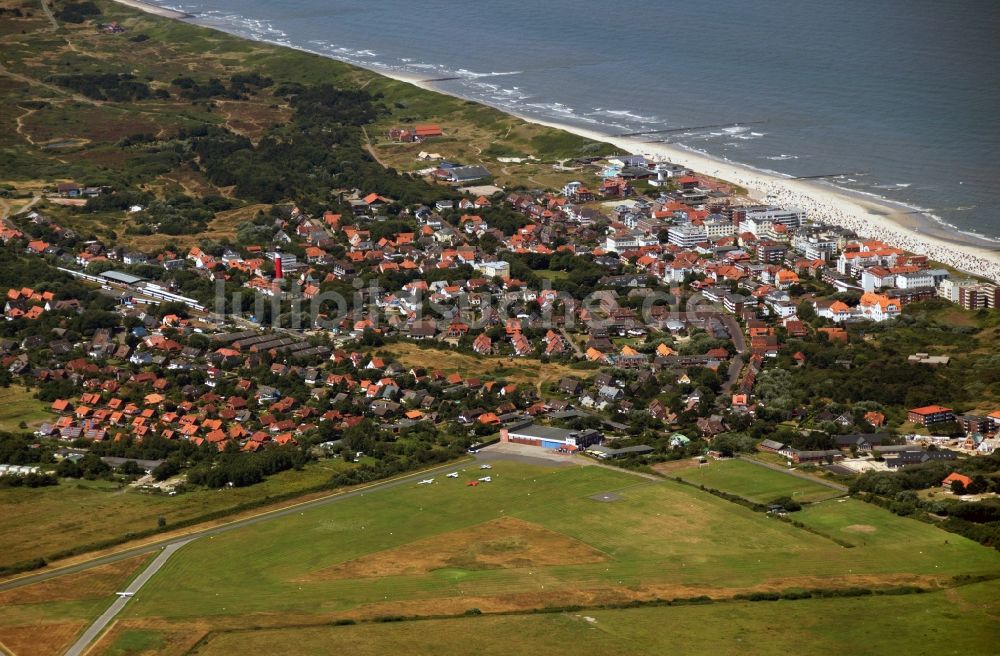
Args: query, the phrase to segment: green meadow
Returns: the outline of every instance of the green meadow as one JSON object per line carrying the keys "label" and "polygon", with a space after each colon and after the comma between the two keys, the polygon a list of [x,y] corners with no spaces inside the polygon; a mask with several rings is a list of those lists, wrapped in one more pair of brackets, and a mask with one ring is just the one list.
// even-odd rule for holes
{"label": "green meadow", "polygon": [[709,461],[709,464],[676,471],[674,475],[688,482],[734,494],[758,503],[768,503],[778,498],[786,496],[802,503],[818,501],[842,495],[836,490],[818,483],[770,469],[741,460],[735,460]]}
{"label": "green meadow", "polygon": [[510,654],[541,653],[551,656],[624,656],[653,654],[739,656],[783,656],[788,653],[829,654],[989,655],[996,653],[996,619],[1000,609],[1000,585],[992,582],[921,595],[722,604],[559,613],[536,615],[489,616],[412,622],[228,632],[210,636],[195,653],[210,656],[239,653],[280,653],[292,656],[319,653],[350,653],[355,656],[372,656],[392,653],[452,655],[506,656]]}
{"label": "green meadow", "polygon": [[[650,482],[630,474],[597,467],[549,468],[498,462],[492,471],[493,482],[469,488],[465,483],[484,472],[470,467],[457,480],[438,477],[432,486],[410,485],[379,491],[192,543],[174,556],[126,610],[125,619],[159,618],[177,621],[205,620],[274,623],[278,613],[301,622],[392,615],[460,614],[474,607],[485,612],[708,595],[718,599],[753,590],[918,584],[928,587],[950,583],[952,575],[1000,574],[1000,554],[934,527],[855,502],[825,502],[800,515],[817,530],[855,535],[845,527],[864,523],[854,548],[673,481]],[[557,546],[567,554],[564,560],[531,548],[534,540]],[[610,492],[616,500],[608,502],[591,498]],[[491,535],[490,526],[501,518],[506,518]],[[435,550],[445,556],[427,559]]]}

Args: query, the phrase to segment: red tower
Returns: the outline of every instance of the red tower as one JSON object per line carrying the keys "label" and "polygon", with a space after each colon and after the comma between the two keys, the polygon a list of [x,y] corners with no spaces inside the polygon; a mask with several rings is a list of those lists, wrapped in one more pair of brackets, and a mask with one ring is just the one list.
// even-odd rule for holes
{"label": "red tower", "polygon": [[274,279],[279,281],[283,277],[281,253],[277,252],[274,255]]}

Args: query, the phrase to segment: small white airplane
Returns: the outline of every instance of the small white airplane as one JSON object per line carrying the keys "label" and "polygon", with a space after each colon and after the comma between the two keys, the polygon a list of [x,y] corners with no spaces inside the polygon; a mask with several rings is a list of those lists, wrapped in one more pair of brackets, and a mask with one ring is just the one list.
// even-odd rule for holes
{"label": "small white airplane", "polygon": [[135,593],[134,592],[122,591],[118,591],[120,592],[116,592],[116,595],[123,598],[129,598],[133,597]]}
{"label": "small white airplane", "polygon": [[429,479],[426,479],[422,480],[417,484],[420,485],[426,485],[433,484],[434,480],[433,478]]}
{"label": "small white airplane", "polygon": [[480,469],[483,470],[487,470],[492,469],[492,465],[488,464],[482,464],[484,465],[480,465]]}
{"label": "small white airplane", "polygon": [[457,472],[454,472],[447,474],[447,477],[450,478],[457,478],[459,477],[459,473]]}
{"label": "small white airplane", "polygon": [[492,481],[492,478],[489,476],[485,476],[478,479],[479,481],[488,483]]}

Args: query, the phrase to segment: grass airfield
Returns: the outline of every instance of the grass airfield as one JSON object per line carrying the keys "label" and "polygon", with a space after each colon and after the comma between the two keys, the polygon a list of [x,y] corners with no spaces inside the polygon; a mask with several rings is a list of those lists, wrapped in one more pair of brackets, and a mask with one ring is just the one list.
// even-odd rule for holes
{"label": "grass airfield", "polygon": [[[506,631],[523,632],[516,621],[491,616],[580,607],[579,613],[644,613],[653,627],[675,613],[711,613],[682,606],[600,611],[600,606],[708,596],[717,601],[752,592],[859,587],[883,589],[913,584],[938,593],[902,596],[772,602],[788,608],[837,602],[863,609],[869,604],[917,604],[954,593],[954,575],[1000,575],[1000,554],[960,537],[858,502],[834,499],[813,505],[800,516],[811,532],[673,481],[652,482],[626,473],[595,466],[554,468],[498,461],[489,473],[468,464],[456,480],[437,476],[433,485],[409,485],[370,493],[327,506],[194,542],[180,551],[135,598],[94,653],[222,653],[239,645],[269,651],[275,636],[324,631],[336,622],[359,622],[336,635],[409,635],[423,624],[396,626],[395,621],[433,617],[435,622],[486,622],[475,626],[496,626],[498,640]],[[748,616],[778,607],[765,602],[720,602],[704,608],[724,609],[748,606]],[[530,617],[531,632],[556,620],[547,616]],[[428,654],[445,633],[424,636]],[[488,473],[494,480],[471,488],[466,483]],[[613,493],[614,502],[598,500],[604,493]],[[850,549],[829,538],[855,543]]]}

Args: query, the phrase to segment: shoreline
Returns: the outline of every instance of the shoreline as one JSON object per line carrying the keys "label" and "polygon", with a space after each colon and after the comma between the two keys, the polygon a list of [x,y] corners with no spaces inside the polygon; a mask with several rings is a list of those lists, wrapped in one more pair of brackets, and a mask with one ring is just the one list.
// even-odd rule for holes
{"label": "shoreline", "polygon": [[[757,201],[805,210],[809,220],[850,229],[865,238],[878,240],[980,278],[1000,283],[1000,244],[995,245],[988,239],[965,234],[935,220],[924,212],[878,198],[867,198],[864,194],[809,180],[800,180],[760,170],[690,149],[669,144],[647,143],[638,138],[611,136],[596,130],[525,115],[492,105],[496,110],[530,123],[561,130],[595,141],[609,143],[631,154],[641,154],[656,160],[667,160],[698,172],[746,188],[749,196]],[[380,68],[362,66],[354,62],[344,62],[390,79],[411,84],[424,90],[489,105],[486,101],[467,98],[438,88],[418,75]],[[192,19],[196,16],[136,0],[113,0],[120,4],[158,16],[177,19]],[[331,55],[288,44],[259,40],[267,43],[341,61]],[[228,34],[251,41],[256,39],[219,29]],[[963,234],[961,238],[953,237],[955,233]]]}
{"label": "shoreline", "polygon": [[177,19],[187,19],[194,18],[195,15],[139,0],[112,0],[116,3],[154,15],[166,18]]}
{"label": "shoreline", "polygon": [[[565,131],[593,140],[612,144],[631,154],[640,154],[682,165],[695,171],[746,188],[749,196],[761,202],[770,202],[806,210],[808,219],[854,230],[859,236],[881,240],[889,244],[920,255],[926,255],[933,260],[975,276],[1000,282],[1000,244],[993,246],[984,238],[979,245],[934,234],[947,231],[947,227],[920,212],[877,199],[867,199],[860,193],[843,190],[814,181],[797,180],[766,172],[689,149],[665,144],[647,143],[637,138],[609,136],[596,130],[536,118],[496,108],[527,122]],[[438,89],[414,75],[377,69],[367,69],[389,78],[412,84],[427,91],[460,97]]]}

